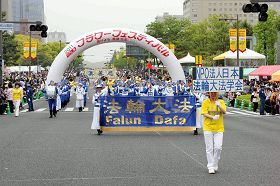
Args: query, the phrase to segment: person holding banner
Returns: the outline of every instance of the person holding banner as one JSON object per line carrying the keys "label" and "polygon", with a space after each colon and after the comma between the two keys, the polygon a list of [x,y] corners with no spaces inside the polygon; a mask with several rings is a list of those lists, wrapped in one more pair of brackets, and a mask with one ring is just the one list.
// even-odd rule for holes
{"label": "person holding banner", "polygon": [[206,149],[207,163],[208,161],[207,167],[209,171],[209,174],[215,174],[215,171],[219,170],[218,169],[218,163],[221,155],[223,139],[224,126],[224,122],[223,115],[226,114],[226,106],[223,100],[218,99],[218,92],[210,92],[209,94],[209,98],[203,101],[201,109],[201,113],[204,117],[204,126],[203,126]]}
{"label": "person holding banner", "polygon": [[102,92],[103,86],[99,84],[99,85],[96,86],[96,92],[93,96],[92,102],[94,106],[93,119],[91,127],[92,130],[97,130],[98,135],[101,135],[103,132],[100,127],[100,112],[101,100],[101,96],[104,96],[104,92]]}

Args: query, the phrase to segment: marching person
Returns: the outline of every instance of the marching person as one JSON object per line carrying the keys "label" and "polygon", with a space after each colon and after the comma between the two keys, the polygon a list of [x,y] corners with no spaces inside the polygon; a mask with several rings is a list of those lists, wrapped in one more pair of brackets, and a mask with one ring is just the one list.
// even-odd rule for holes
{"label": "marching person", "polygon": [[29,83],[28,82],[26,92],[26,96],[28,104],[28,111],[30,112],[34,111],[33,104],[33,93],[34,95],[33,89]]}
{"label": "marching person", "polygon": [[76,106],[79,110],[79,112],[82,112],[84,105],[84,99],[85,91],[83,87],[82,83],[79,83],[76,89]]}
{"label": "marching person", "polygon": [[98,135],[101,135],[103,131],[101,130],[100,125],[100,110],[101,100],[101,96],[104,96],[104,93],[102,93],[102,87],[103,89],[102,84],[101,86],[100,84],[96,86],[96,92],[93,96],[92,102],[94,106],[93,119],[91,127],[91,129],[96,130],[97,130]]}
{"label": "marching person", "polygon": [[21,84],[17,83],[16,82],[15,87],[12,91],[13,103],[14,103],[15,111],[15,117],[18,117],[19,115],[19,109],[23,94],[21,87],[20,89],[20,85]]}
{"label": "marching person", "polygon": [[55,85],[54,81],[51,80],[49,86],[47,86],[46,92],[47,98],[48,96],[48,101],[49,107],[50,117],[48,118],[56,117],[56,100],[58,92],[58,91]]}
{"label": "marching person", "polygon": [[218,163],[220,158],[222,147],[223,140],[224,124],[223,115],[226,114],[226,106],[223,100],[218,99],[218,92],[210,92],[209,94],[209,98],[202,102],[201,114],[204,116],[204,127],[203,125],[205,143],[206,145],[206,149],[207,163],[208,161],[207,167],[209,171],[209,174],[215,174],[215,171],[219,170],[218,169]]}

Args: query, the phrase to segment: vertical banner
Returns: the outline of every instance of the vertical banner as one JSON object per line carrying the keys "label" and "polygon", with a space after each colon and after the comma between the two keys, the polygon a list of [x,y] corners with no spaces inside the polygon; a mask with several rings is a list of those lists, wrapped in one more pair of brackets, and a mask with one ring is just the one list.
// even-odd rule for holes
{"label": "vertical banner", "polygon": [[196,55],[195,57],[195,61],[196,65],[202,65],[202,55]]}
{"label": "vertical banner", "polygon": [[246,51],[246,29],[239,29],[239,49],[242,53]]}
{"label": "vertical banner", "polygon": [[23,55],[25,59],[28,59],[29,57],[29,42],[24,42],[23,45],[24,49],[23,47]]}
{"label": "vertical banner", "polygon": [[230,51],[235,52],[237,49],[237,30],[235,29],[229,29],[230,43]]}
{"label": "vertical banner", "polygon": [[31,57],[32,59],[36,59],[37,57],[37,42],[32,42],[31,47]]}

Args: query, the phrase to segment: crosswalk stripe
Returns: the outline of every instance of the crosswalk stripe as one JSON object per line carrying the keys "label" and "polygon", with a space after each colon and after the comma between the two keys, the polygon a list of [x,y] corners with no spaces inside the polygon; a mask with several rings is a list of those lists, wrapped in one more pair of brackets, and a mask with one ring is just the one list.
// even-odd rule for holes
{"label": "crosswalk stripe", "polygon": [[89,111],[89,108],[86,107],[82,110],[85,111]]}
{"label": "crosswalk stripe", "polygon": [[252,116],[252,114],[244,113],[245,112],[234,111],[230,111],[233,113],[244,115],[248,116]]}
{"label": "crosswalk stripe", "polygon": [[256,115],[260,115],[260,113],[249,111],[243,111],[249,114]]}
{"label": "crosswalk stripe", "polygon": [[21,113],[25,113],[29,110],[27,109],[25,109],[21,111]]}
{"label": "crosswalk stripe", "polygon": [[232,115],[235,114],[227,111],[226,114],[227,115]]}
{"label": "crosswalk stripe", "polygon": [[47,109],[45,108],[41,108],[34,111],[37,112],[41,112]]}
{"label": "crosswalk stripe", "polygon": [[70,112],[74,110],[74,107],[69,107],[71,108],[66,108],[65,110],[66,112]]}

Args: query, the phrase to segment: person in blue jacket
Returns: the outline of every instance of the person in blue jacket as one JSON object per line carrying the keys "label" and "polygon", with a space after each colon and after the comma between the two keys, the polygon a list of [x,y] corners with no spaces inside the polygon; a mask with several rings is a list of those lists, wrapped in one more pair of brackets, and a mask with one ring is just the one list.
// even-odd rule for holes
{"label": "person in blue jacket", "polygon": [[30,84],[27,84],[26,94],[28,105],[28,111],[30,112],[34,111],[33,102],[33,93],[34,95],[33,89]]}
{"label": "person in blue jacket", "polygon": [[265,105],[266,97],[264,87],[262,86],[259,92],[260,104],[260,115],[265,115],[264,109],[265,111]]}

